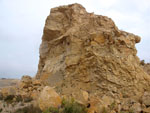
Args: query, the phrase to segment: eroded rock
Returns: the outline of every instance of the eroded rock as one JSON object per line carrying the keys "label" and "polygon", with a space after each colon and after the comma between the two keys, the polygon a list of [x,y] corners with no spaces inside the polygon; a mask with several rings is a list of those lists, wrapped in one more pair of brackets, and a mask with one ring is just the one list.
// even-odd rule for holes
{"label": "eroded rock", "polygon": [[143,96],[142,97],[142,103],[147,106],[150,106],[150,92],[145,92]]}
{"label": "eroded rock", "polygon": [[146,73],[140,65],[140,59],[136,56],[137,52],[135,44],[140,42],[140,37],[131,33],[126,32],[118,29],[114,22],[109,18],[105,16],[100,15],[96,15],[93,13],[88,13],[82,5],[78,4],[70,4],[72,5],[63,6],[52,8],[50,14],[47,18],[42,39],[42,43],[40,47],[40,59],[37,73],[36,78],[40,79],[45,84],[55,88],[60,94],[75,97],[79,100],[83,90],[89,93],[89,98],[93,95],[97,96],[100,98],[105,95],[114,98],[120,98],[120,93],[122,96],[122,98],[129,98],[134,96],[138,99],[140,98],[139,91],[142,95],[146,90],[150,90],[150,76]]}
{"label": "eroded rock", "polygon": [[56,93],[54,89],[48,86],[45,86],[41,93],[38,101],[40,109],[43,110],[45,110],[51,107],[53,107],[57,108],[61,106],[61,100],[60,96]]}

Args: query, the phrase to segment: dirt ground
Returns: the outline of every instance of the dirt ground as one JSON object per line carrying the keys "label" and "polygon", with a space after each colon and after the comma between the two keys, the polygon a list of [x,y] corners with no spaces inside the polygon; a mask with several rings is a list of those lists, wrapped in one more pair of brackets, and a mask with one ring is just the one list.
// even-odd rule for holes
{"label": "dirt ground", "polygon": [[0,89],[3,87],[11,86],[16,85],[19,81],[19,79],[7,79],[3,78],[5,79],[0,79]]}

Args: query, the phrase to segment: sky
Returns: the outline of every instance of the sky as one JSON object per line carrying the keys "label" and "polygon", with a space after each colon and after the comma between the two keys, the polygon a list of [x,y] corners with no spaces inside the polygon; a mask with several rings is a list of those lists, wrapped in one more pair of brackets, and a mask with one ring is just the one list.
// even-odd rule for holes
{"label": "sky", "polygon": [[143,59],[147,62],[150,62],[150,53],[149,55],[150,47],[150,8],[150,0],[93,0],[0,0],[0,78],[19,78],[23,75],[35,76],[38,68],[39,56],[39,47],[40,45],[46,18],[50,14],[50,9],[57,6],[70,4],[73,3],[80,3],[85,7],[88,12],[94,12],[95,14],[108,16],[114,20],[119,29],[139,35],[142,39],[140,43],[136,45],[138,51],[138,55],[141,60]]}

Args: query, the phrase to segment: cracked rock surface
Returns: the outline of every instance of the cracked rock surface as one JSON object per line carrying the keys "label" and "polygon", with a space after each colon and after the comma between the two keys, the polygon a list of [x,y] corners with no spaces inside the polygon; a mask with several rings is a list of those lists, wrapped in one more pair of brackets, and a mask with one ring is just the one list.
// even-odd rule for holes
{"label": "cracked rock surface", "polygon": [[52,8],[50,14],[47,18],[42,39],[42,43],[40,47],[40,59],[38,67],[38,71],[36,77],[37,79],[41,79],[44,83],[50,86],[55,87],[56,91],[63,95],[69,95],[81,100],[80,96],[83,90],[89,93],[89,97],[94,95],[97,97],[101,97],[104,95],[110,96],[114,98],[133,97],[137,99],[142,96],[143,92],[149,90],[150,81],[150,77],[143,69],[140,65],[140,61],[136,54],[138,53],[135,47],[135,44],[140,42],[140,37],[131,33],[126,32],[118,29],[113,20],[105,16],[93,14],[86,11],[84,7],[79,4],[71,4],[71,5]]}

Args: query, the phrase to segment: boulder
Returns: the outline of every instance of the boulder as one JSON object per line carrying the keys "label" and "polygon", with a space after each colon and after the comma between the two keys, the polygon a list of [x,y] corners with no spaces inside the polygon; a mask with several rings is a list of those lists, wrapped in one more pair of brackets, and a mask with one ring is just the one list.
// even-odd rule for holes
{"label": "boulder", "polygon": [[32,77],[31,77],[27,75],[23,75],[25,76],[22,76],[21,81],[19,83],[19,88],[21,89],[25,89],[27,92],[27,88],[32,86]]}
{"label": "boulder", "polygon": [[58,92],[57,94],[54,89],[48,86],[45,86],[41,92],[41,93],[38,100],[39,106],[42,111],[48,109],[50,107],[56,107],[56,108],[61,106],[61,99],[59,95],[58,96]]}
{"label": "boulder", "polygon": [[32,78],[30,76],[26,75],[24,75],[23,77],[22,75],[21,82],[27,84],[31,84],[32,82]]}

